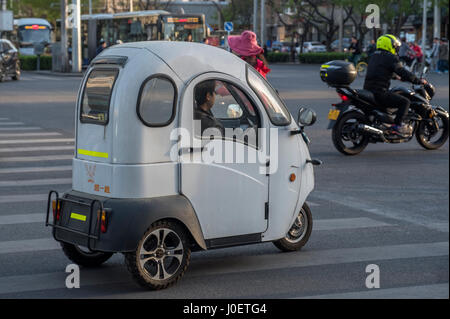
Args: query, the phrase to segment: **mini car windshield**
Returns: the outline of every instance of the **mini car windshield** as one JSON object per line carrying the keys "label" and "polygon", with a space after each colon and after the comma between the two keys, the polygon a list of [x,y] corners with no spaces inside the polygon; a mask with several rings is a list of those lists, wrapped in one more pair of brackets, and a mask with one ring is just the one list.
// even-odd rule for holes
{"label": "mini car windshield", "polygon": [[279,126],[288,126],[291,122],[291,117],[289,112],[286,108],[273,87],[257,73],[257,71],[250,67],[247,67],[247,80],[250,86],[255,92],[264,106],[271,121],[274,125]]}

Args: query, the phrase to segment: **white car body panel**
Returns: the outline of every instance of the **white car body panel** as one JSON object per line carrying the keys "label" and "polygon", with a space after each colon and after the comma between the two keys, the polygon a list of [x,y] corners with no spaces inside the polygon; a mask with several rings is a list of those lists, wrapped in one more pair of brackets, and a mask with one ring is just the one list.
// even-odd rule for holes
{"label": "white car body panel", "polygon": [[[299,129],[293,120],[288,127],[276,127],[270,122],[266,112],[254,91],[248,86],[246,78],[246,63],[235,55],[215,47],[194,43],[166,42],[149,41],[117,45],[103,51],[100,56],[124,56],[129,57],[124,67],[120,69],[111,97],[108,125],[80,123],[80,102],[82,91],[80,87],[77,106],[76,127],[76,153],[73,162],[73,190],[113,198],[146,198],[182,194],[190,201],[196,212],[205,239],[219,238],[249,234],[262,233],[262,241],[270,241],[284,237],[298,212],[315,185],[312,166],[305,161],[310,158],[308,149],[300,135],[291,135],[290,131]],[[270,148],[270,152],[278,152],[277,170],[268,176],[260,171],[261,163],[218,163],[208,164],[197,161],[182,163],[187,155],[182,155],[175,161],[173,153],[179,151],[177,141],[170,138],[171,132],[179,126],[188,131],[192,130],[193,90],[194,84],[211,76],[234,83],[246,92],[257,105],[264,128],[278,128],[278,151]],[[170,124],[164,127],[148,127],[141,122],[136,111],[140,87],[147,78],[156,74],[163,74],[171,78],[176,86],[177,94],[176,116]],[[270,139],[266,139],[264,150],[246,146],[249,152],[261,157],[275,155],[268,152]],[[79,149],[108,154],[107,158],[79,154]],[[265,220],[265,205],[269,202],[269,217]],[[288,180],[292,172],[298,176],[293,183]],[[208,147],[212,147],[220,141],[211,141]],[[94,69],[112,66],[96,65]],[[87,78],[87,73],[82,83],[83,88]]]}

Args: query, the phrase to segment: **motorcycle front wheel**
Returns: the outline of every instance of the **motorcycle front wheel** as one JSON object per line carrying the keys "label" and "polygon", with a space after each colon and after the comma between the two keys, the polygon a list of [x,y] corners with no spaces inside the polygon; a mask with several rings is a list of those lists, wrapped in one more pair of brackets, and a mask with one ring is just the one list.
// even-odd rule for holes
{"label": "motorcycle front wheel", "polygon": [[360,113],[355,111],[350,111],[352,112],[345,113],[338,119],[333,128],[332,133],[332,140],[334,145],[338,151],[346,155],[356,155],[363,151],[367,146],[369,142],[369,137],[358,129],[359,124],[366,124],[366,119],[364,115]]}
{"label": "motorcycle front wheel", "polygon": [[449,119],[445,116],[441,114],[437,114],[434,118],[429,120],[421,121],[416,132],[416,138],[419,144],[426,149],[430,150],[434,150],[439,148],[447,141],[449,134]]}

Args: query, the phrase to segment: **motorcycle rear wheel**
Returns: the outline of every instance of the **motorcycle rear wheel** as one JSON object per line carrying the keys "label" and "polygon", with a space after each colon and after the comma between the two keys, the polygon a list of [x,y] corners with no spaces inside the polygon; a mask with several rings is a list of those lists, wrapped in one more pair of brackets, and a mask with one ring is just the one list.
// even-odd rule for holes
{"label": "motorcycle rear wheel", "polygon": [[[332,132],[332,140],[334,145],[338,151],[345,155],[356,155],[363,151],[367,146],[369,142],[369,137],[365,134],[357,129],[359,124],[366,124],[366,119],[364,115],[360,113],[355,111],[351,111],[342,115],[337,121],[334,126]],[[348,141],[349,142],[354,145],[347,145]]]}
{"label": "motorcycle rear wheel", "polygon": [[[447,141],[449,134],[449,119],[443,115],[439,114],[434,118],[438,118],[439,131],[435,132],[435,127],[434,129],[430,121],[424,121],[420,122],[419,126],[416,133],[416,138],[419,144],[426,149],[430,150],[434,150],[439,148]],[[433,139],[434,137],[438,137],[437,139]],[[442,133],[439,135],[440,131]]]}

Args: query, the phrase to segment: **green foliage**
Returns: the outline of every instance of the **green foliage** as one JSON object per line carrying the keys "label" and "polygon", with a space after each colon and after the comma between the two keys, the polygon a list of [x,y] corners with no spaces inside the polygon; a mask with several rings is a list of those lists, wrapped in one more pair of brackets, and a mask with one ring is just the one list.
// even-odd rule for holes
{"label": "green foliage", "polygon": [[222,10],[223,19],[226,21],[234,21],[236,29],[240,29],[242,26],[247,27],[252,24],[253,16],[253,0],[231,0],[229,5]]}
{"label": "green foliage", "polygon": [[267,60],[269,63],[284,62],[289,62],[290,58],[290,54],[285,52],[268,52],[267,56]]}
{"label": "green foliage", "polygon": [[[56,24],[56,20],[61,18],[61,13],[60,0],[21,0],[19,1],[8,1],[8,9],[13,11],[14,18],[25,18],[29,17],[42,18],[47,20],[55,26]],[[104,7],[104,0],[93,0],[92,3],[93,12],[96,13],[100,12]],[[89,9],[89,0],[81,0],[81,14],[87,14]],[[71,4],[73,2],[71,0],[67,0],[67,4]]]}
{"label": "green foliage", "polygon": [[[37,56],[33,55],[29,56],[20,55],[19,57],[21,65],[21,69],[27,71],[33,71],[37,69]],[[41,56],[40,57],[40,70],[51,70],[52,68],[52,57],[47,55],[43,55]]]}
{"label": "green foliage", "polygon": [[351,55],[350,53],[338,52],[322,52],[318,53],[305,53],[299,54],[299,59],[300,63],[313,64],[318,64],[323,63],[334,60],[343,60],[348,59]]}

